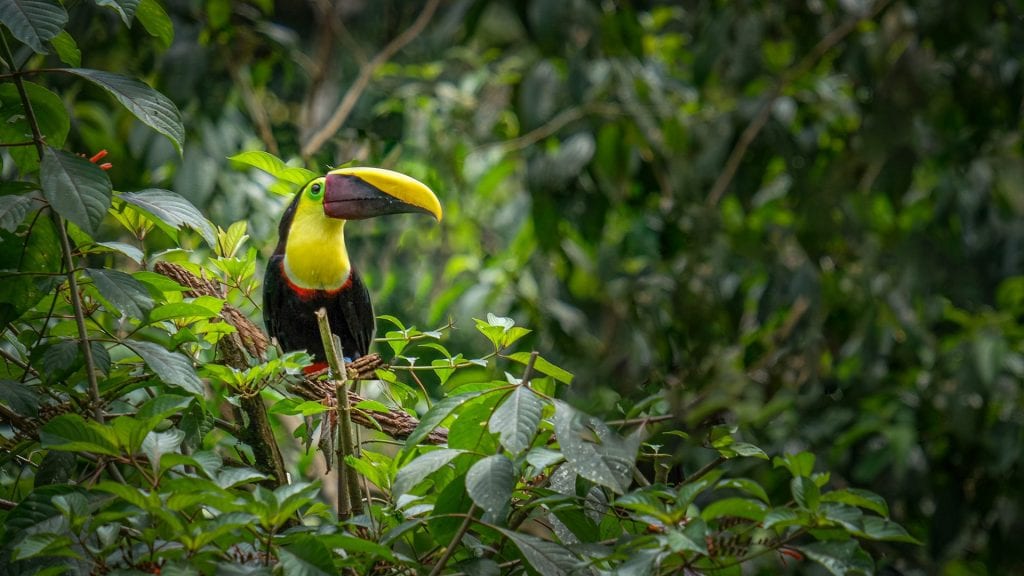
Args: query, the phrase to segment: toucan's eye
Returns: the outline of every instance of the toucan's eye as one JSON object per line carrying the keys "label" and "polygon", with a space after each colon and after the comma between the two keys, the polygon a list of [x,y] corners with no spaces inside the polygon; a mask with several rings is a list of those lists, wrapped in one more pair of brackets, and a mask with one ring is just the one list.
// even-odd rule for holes
{"label": "toucan's eye", "polygon": [[315,183],[310,187],[310,191],[309,193],[312,198],[319,198],[322,194],[322,185],[319,183]]}

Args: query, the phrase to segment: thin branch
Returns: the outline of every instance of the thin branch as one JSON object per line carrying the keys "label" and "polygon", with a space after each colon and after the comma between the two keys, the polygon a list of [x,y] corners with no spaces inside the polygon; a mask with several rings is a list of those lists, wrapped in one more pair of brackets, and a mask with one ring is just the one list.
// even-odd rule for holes
{"label": "thin branch", "polygon": [[278,146],[273,134],[266,108],[257,100],[257,96],[253,86],[251,76],[247,67],[237,68],[232,65],[229,69],[232,78],[239,90],[244,105],[251,119],[255,125],[261,139],[269,152],[275,156],[279,154]]}
{"label": "thin branch", "polygon": [[474,520],[473,515],[477,508],[475,501],[468,511],[464,520],[452,538],[441,557],[434,566],[429,575],[430,576],[438,576],[444,568],[456,549],[458,544],[466,533],[470,524]]}
{"label": "thin branch", "polygon": [[[94,418],[98,422],[103,424],[104,420],[94,361],[86,327],[83,306],[78,288],[72,252],[64,220],[56,211],[51,211],[51,216],[58,231],[59,238],[70,291],[70,296],[74,311],[80,346],[85,362],[85,367]],[[13,79],[25,112],[26,120],[30,127],[39,159],[42,161],[44,154],[44,141],[30,100],[25,89],[23,80],[20,74],[15,74]],[[6,36],[0,35],[8,60],[13,64],[13,54],[10,49]]]}
{"label": "thin branch", "polygon": [[728,460],[724,456],[719,456],[714,460],[713,460],[686,478],[682,483],[687,484],[691,483],[701,478],[709,473]]}
{"label": "thin branch", "polygon": [[342,99],[340,104],[329,119],[310,139],[302,149],[302,157],[307,159],[321,149],[324,144],[339,131],[354,108],[360,96],[364,92],[377,69],[418,36],[430,21],[440,4],[440,0],[429,0],[422,11],[412,25],[388,44],[366,64],[360,68],[359,74]]}
{"label": "thin branch", "polygon": [[769,93],[757,114],[743,132],[730,154],[722,171],[714,183],[705,203],[710,206],[716,206],[732,182],[749,147],[757,137],[768,121],[775,102],[789,84],[808,72],[831,50],[855,30],[861,22],[874,19],[892,0],[879,0],[871,10],[858,17],[848,19],[821,39],[806,56],[782,75]]}

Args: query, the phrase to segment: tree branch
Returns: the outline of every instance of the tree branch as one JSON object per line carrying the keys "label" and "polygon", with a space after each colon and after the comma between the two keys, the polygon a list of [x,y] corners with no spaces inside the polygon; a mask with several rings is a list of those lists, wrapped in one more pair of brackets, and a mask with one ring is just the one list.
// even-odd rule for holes
{"label": "tree branch", "polygon": [[821,58],[854,31],[861,22],[874,19],[892,0],[879,0],[870,11],[865,12],[862,16],[848,19],[821,39],[806,56],[782,75],[769,93],[757,114],[743,132],[731,152],[722,171],[714,183],[705,203],[709,206],[716,206],[732,182],[749,147],[757,137],[769,120],[772,108],[786,87],[817,65]]}
{"label": "tree branch", "polygon": [[413,24],[386,46],[367,63],[360,68],[359,74],[346,93],[337,108],[327,122],[312,135],[310,139],[302,149],[301,156],[307,159],[321,149],[326,142],[338,132],[354,108],[360,96],[364,92],[377,69],[418,36],[430,21],[440,4],[440,0],[429,0]]}

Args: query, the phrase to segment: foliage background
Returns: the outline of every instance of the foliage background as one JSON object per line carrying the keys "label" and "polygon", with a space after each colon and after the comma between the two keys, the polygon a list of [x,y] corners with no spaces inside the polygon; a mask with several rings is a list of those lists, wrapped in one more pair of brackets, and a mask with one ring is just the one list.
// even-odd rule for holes
{"label": "foliage background", "polygon": [[[319,167],[351,162],[392,167],[426,180],[441,196],[447,215],[439,228],[409,217],[350,225],[350,249],[375,295],[378,311],[434,327],[452,317],[466,335],[482,309],[507,314],[536,329],[535,345],[576,375],[571,401],[608,414],[666,388],[684,428],[698,434],[709,422],[734,422],[770,453],[808,449],[826,462],[835,483],[861,485],[884,495],[897,519],[926,545],[887,550],[906,573],[997,574],[1024,570],[1024,556],[1014,537],[1024,529],[1024,415],[1022,346],[1024,205],[1021,116],[1023,98],[1024,14],[1018,2],[844,1],[770,2],[643,2],[455,0],[443,2],[216,2],[169,1],[174,42],[158,47],[139,25],[126,32],[110,23],[117,15],[87,3],[70,3],[72,33],[82,47],[83,65],[142,77],[177,103],[189,130],[184,157],[98,92],[76,91],[66,99],[78,121],[69,150],[109,149],[115,190],[167,187],[188,197],[219,225],[247,219],[253,244],[269,255],[284,200],[267,200],[268,179],[227,162],[237,151],[260,148]],[[375,55],[426,12],[437,8],[421,32],[373,73],[340,130],[316,150],[304,149]],[[691,453],[680,455],[692,468],[701,464]]]}

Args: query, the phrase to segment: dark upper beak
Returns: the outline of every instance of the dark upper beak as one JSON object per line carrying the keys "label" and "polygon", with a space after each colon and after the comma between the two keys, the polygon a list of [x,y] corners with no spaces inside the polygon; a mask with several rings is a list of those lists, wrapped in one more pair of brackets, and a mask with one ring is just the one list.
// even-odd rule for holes
{"label": "dark upper beak", "polygon": [[433,215],[439,222],[442,218],[441,205],[435,194],[424,184],[415,179],[400,173],[384,169],[360,167],[334,170],[326,175],[324,206],[325,216],[348,220],[365,219],[388,214],[421,212]]}

